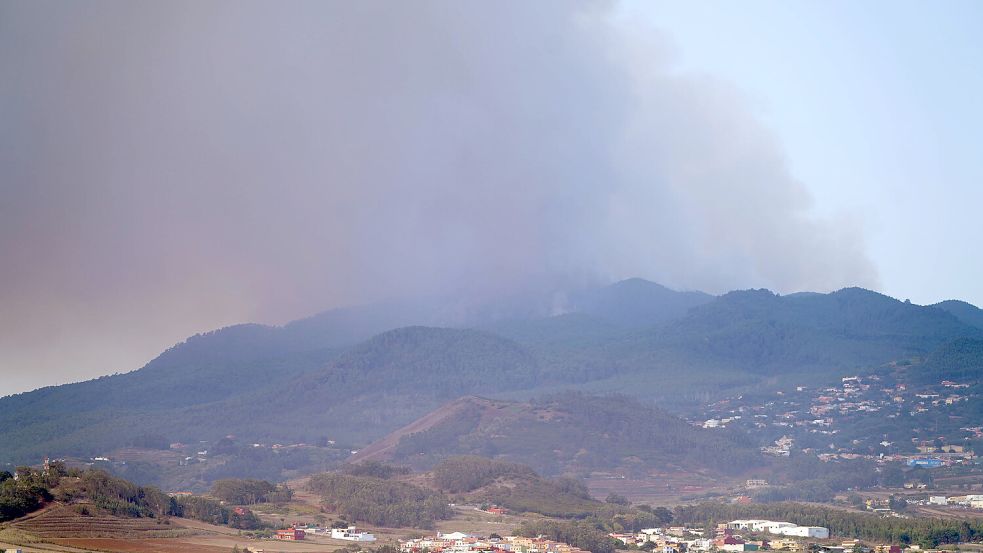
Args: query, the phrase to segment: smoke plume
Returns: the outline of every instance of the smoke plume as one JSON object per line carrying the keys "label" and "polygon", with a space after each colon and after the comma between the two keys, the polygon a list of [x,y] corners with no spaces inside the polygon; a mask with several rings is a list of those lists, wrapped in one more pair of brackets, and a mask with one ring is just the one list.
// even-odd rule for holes
{"label": "smoke plume", "polygon": [[675,287],[715,292],[750,286],[786,291],[877,284],[856,223],[815,218],[806,188],[789,174],[781,147],[729,84],[675,71],[663,36],[633,39],[612,22],[613,5],[564,2],[30,2],[0,2],[0,256],[0,372],[13,383],[3,392],[133,368],[187,334],[243,320],[280,322],[333,306],[440,292],[490,298],[530,287],[578,284],[641,276]]}

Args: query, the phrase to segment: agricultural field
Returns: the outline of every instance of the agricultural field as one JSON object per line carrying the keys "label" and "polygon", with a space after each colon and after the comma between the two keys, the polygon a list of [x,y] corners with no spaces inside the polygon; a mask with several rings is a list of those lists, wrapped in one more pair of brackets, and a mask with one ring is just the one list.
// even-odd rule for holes
{"label": "agricultural field", "polygon": [[617,474],[596,473],[585,479],[584,481],[593,497],[603,498],[612,493],[624,496],[637,504],[648,504],[654,506],[672,506],[691,497],[709,493],[738,494],[743,493],[741,487],[744,481],[738,478],[723,478],[700,474],[699,472],[679,472],[654,473],[648,476],[636,478]]}
{"label": "agricultural field", "polygon": [[[84,503],[68,505],[56,502],[29,515],[0,526],[0,547],[19,548],[28,553],[154,553],[227,552],[236,546],[285,553],[332,553],[352,543],[314,535],[301,542],[286,542],[248,537],[238,530],[185,518],[125,518],[113,516]],[[282,505],[264,504],[251,506],[264,521],[273,525],[330,522],[338,518],[322,512],[317,496],[307,491],[306,478],[289,482],[296,492],[292,500]],[[505,534],[537,515],[496,515],[481,511],[471,505],[454,506],[452,518],[438,522],[436,529],[444,532],[461,531],[486,535],[492,533]],[[389,528],[358,524],[378,536],[377,545],[387,544],[420,532],[409,528]]]}
{"label": "agricultural field", "polygon": [[15,522],[11,526],[20,531],[37,537],[42,540],[82,537],[87,538],[115,538],[119,537],[160,538],[180,537],[194,532],[175,524],[175,519],[145,518],[123,518],[103,515],[95,516],[85,514],[84,505],[60,505],[56,504]]}
{"label": "agricultural field", "polygon": [[160,521],[156,519],[126,519],[103,515],[87,516],[78,513],[77,506],[54,505],[39,512],[6,525],[0,532],[0,547],[21,548],[25,553],[42,552],[73,553],[91,552],[112,553],[159,553],[227,552],[235,546],[262,549],[268,552],[303,553],[330,553],[344,546],[347,542],[322,538],[318,538],[295,543],[247,538],[235,530],[192,520],[173,518]]}

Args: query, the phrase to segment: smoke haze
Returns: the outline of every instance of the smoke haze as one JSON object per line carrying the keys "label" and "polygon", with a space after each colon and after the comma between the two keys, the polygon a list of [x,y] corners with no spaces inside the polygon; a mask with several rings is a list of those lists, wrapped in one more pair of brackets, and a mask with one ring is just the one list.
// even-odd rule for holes
{"label": "smoke haze", "polygon": [[674,287],[718,292],[741,287],[767,287],[781,292],[878,285],[857,221],[816,219],[806,189],[789,174],[780,146],[738,91],[722,81],[674,72],[668,36],[624,32],[613,20],[615,5],[560,2],[296,2],[0,2],[0,257],[0,394],[133,368],[188,334],[241,321],[284,322],[328,307],[440,292],[490,298],[524,289],[642,277]]}

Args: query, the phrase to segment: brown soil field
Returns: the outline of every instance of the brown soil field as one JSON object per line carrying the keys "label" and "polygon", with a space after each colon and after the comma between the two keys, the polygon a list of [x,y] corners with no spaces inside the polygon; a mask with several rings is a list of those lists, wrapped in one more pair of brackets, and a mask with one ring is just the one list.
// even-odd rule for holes
{"label": "brown soil field", "polygon": [[166,521],[158,519],[133,519],[108,516],[82,516],[74,506],[55,505],[32,516],[24,518],[10,525],[18,530],[31,534],[45,541],[52,538],[73,538],[84,537],[88,538],[139,537],[176,537],[192,533],[172,523],[173,519]]}
{"label": "brown soil field", "polygon": [[[478,510],[472,507],[459,506],[455,509],[455,516],[451,519],[437,522],[436,529],[442,532],[447,533],[458,531],[486,536],[492,533],[503,535],[511,534],[523,521],[530,520],[543,519],[538,515],[497,515]],[[409,531],[403,530],[404,534]]]}
{"label": "brown soil field", "polygon": [[190,543],[175,539],[133,539],[111,538],[60,538],[51,540],[53,543],[91,551],[122,553],[192,553],[196,552],[209,553],[227,553],[232,547],[212,546]]}
{"label": "brown soil field", "polygon": [[32,544],[24,545],[0,541],[0,551],[7,549],[19,549],[25,553],[91,553],[91,550],[81,549],[53,544],[45,543]]}
{"label": "brown soil field", "polygon": [[595,475],[584,480],[593,497],[602,499],[612,492],[630,498],[633,503],[668,506],[680,503],[681,497],[711,492],[740,494],[736,490],[743,481],[729,480],[701,475],[697,473],[661,473],[645,478],[625,478]]}
{"label": "brown soil field", "polygon": [[983,515],[980,511],[954,506],[937,506],[919,505],[917,506],[910,506],[909,509],[923,516],[963,520],[972,520],[981,518]]}
{"label": "brown soil field", "polygon": [[226,552],[230,551],[237,544],[240,548],[247,547],[252,550],[261,549],[266,553],[331,553],[351,543],[338,540],[333,540],[321,537],[294,542],[290,541],[264,540],[249,540],[228,536],[200,536],[192,538],[177,540],[187,544],[205,547],[218,547]]}

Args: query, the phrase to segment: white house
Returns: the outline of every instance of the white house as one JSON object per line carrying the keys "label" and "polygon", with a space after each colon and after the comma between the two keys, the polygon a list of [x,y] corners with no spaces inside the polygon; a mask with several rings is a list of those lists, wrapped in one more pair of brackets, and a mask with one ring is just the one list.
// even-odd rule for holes
{"label": "white house", "polygon": [[713,540],[706,538],[700,538],[689,541],[687,549],[689,551],[710,551],[713,547]]}
{"label": "white house", "polygon": [[824,527],[794,526],[790,527],[778,528],[776,533],[783,535],[790,536],[823,539],[829,538],[829,530]]}
{"label": "white house", "polygon": [[824,539],[829,537],[829,529],[822,527],[813,527],[799,526],[789,522],[753,519],[749,520],[734,520],[727,524],[728,528],[736,530],[746,530],[756,532],[764,532],[780,535]]}
{"label": "white house", "polygon": [[782,528],[789,528],[797,526],[795,524],[787,522],[782,522],[766,521],[755,527],[755,531],[761,531],[771,533],[779,534]]}
{"label": "white house", "polygon": [[456,532],[444,534],[438,532],[437,537],[441,539],[453,541],[461,540],[473,537],[469,534],[461,532]]}
{"label": "white house", "polygon": [[330,538],[359,542],[372,542],[376,541],[376,537],[372,533],[358,531],[354,525],[347,528],[336,528],[331,530]]}

